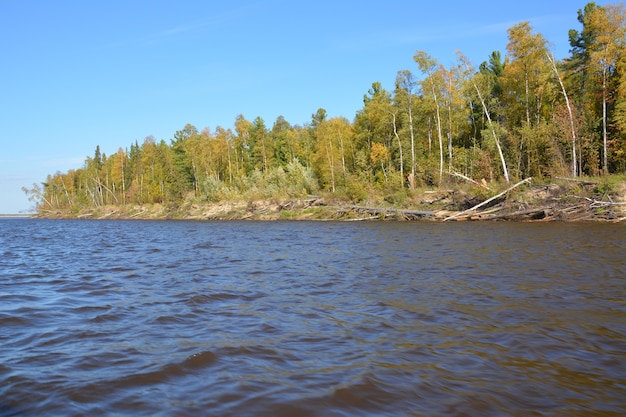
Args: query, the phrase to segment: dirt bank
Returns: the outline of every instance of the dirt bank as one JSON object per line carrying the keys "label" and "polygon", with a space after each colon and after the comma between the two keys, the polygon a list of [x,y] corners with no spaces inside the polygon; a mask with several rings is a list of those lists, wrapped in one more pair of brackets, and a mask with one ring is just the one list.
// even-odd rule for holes
{"label": "dirt bank", "polygon": [[212,203],[187,203],[179,206],[158,204],[145,205],[103,206],[75,212],[63,211],[41,211],[37,217],[49,218],[102,219],[147,219],[214,220],[382,220],[469,221],[595,221],[617,222],[626,221],[626,181],[620,182],[609,191],[592,181],[563,179],[546,184],[534,184],[528,179],[501,192],[473,189],[430,190],[417,193],[400,207],[379,203],[366,203],[356,204],[314,195],[305,199],[285,199],[250,201],[236,201]]}

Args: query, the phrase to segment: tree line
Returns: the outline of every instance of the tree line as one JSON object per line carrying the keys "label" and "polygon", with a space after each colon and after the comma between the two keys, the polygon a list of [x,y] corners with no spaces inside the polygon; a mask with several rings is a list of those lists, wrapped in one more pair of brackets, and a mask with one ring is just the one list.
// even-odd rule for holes
{"label": "tree line", "polygon": [[319,108],[305,125],[292,125],[280,115],[270,128],[260,116],[250,121],[240,114],[232,127],[200,130],[188,123],[168,141],[148,137],[108,156],[97,147],[81,168],[48,176],[44,183],[24,190],[41,210],[67,209],[76,210],[104,205],[198,202],[242,198],[300,197],[320,192],[337,193],[358,202],[373,193],[389,196],[405,194],[422,187],[437,187],[462,177],[489,182],[507,182],[528,177],[599,175],[626,172],[626,15],[623,3],[601,6],[591,2],[577,12],[581,30],[569,30],[570,56],[556,61],[545,38],[526,21],[509,28],[505,57],[496,50],[477,68],[459,51],[456,64],[446,67],[422,50],[414,54],[415,69],[398,71],[394,91],[387,91],[376,81],[363,97],[363,106],[350,122],[346,117],[330,117],[324,109]]}

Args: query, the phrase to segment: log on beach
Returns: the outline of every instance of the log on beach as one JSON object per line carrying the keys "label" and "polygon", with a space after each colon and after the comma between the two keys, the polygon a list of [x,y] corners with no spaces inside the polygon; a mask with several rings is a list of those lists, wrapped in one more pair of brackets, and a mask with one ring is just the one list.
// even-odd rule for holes
{"label": "log on beach", "polygon": [[533,179],[529,177],[523,180],[508,188],[502,192],[484,201],[466,210],[452,215],[445,218],[443,221],[456,220],[462,218],[470,218],[473,216],[472,212],[475,212],[478,208],[482,207],[495,200],[505,195],[505,194],[521,185],[531,181]]}
{"label": "log on beach", "polygon": [[338,211],[339,214],[344,214],[352,212],[356,213],[369,215],[371,219],[392,217],[410,220],[415,219],[430,219],[436,217],[432,211],[424,211],[404,209],[382,208],[359,206],[352,205],[341,207]]}

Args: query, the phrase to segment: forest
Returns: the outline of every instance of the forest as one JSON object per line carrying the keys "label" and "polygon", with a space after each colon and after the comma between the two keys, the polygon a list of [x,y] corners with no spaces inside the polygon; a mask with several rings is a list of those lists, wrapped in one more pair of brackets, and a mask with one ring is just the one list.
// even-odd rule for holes
{"label": "forest", "polygon": [[320,107],[305,124],[293,125],[280,116],[269,126],[260,116],[250,120],[239,114],[231,128],[200,129],[188,124],[167,140],[148,137],[107,156],[97,147],[81,168],[51,175],[42,183],[24,189],[39,212],[62,210],[73,212],[106,205],[129,205],[205,203],[242,199],[302,198],[323,192],[357,203],[377,196],[391,203],[402,201],[421,190],[452,186],[460,182],[511,184],[525,178],[603,176],[626,172],[626,15],[623,3],[601,6],[591,2],[578,12],[579,29],[569,30],[570,56],[556,61],[545,38],[526,21],[509,28],[505,55],[496,50],[477,67],[458,51],[456,63],[447,68],[424,51],[415,51],[413,69],[397,71],[394,91],[387,91],[376,81],[363,96],[363,106],[352,119],[330,116]]}

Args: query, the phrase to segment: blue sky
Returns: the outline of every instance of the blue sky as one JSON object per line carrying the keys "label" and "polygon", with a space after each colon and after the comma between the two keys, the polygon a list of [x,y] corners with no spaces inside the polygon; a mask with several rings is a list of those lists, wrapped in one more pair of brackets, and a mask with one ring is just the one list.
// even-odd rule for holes
{"label": "blue sky", "polygon": [[82,167],[85,157],[92,156],[97,144],[108,155],[150,135],[168,141],[189,122],[200,129],[231,128],[239,113],[251,120],[260,115],[269,129],[281,114],[291,124],[304,125],[321,106],[332,116],[344,116],[351,120],[362,106],[362,97],[376,80],[391,91],[397,71],[406,69],[419,73],[412,59],[416,50],[424,50],[446,66],[455,64],[455,50],[461,50],[477,67],[494,49],[506,54],[507,28],[526,20],[553,45],[553,51],[559,59],[569,55],[568,29],[580,29],[576,12],[588,2],[579,0],[471,1],[368,1],[319,0],[315,2],[272,0],[257,1],[159,0],[56,0],[1,0],[0,13],[0,213],[18,213],[33,207],[20,188],[44,181],[47,175]]}

